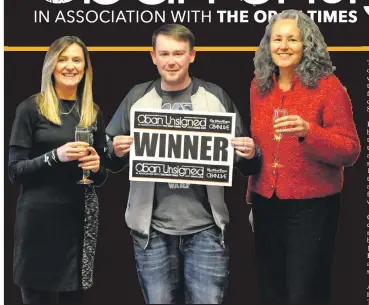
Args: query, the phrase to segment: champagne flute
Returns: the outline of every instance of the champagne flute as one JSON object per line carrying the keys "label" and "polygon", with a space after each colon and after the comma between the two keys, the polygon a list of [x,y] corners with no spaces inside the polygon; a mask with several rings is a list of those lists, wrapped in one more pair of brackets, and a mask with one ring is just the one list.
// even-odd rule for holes
{"label": "champagne flute", "polygon": [[[273,126],[275,121],[275,120],[284,116],[288,115],[288,111],[285,109],[280,108],[276,108],[275,110],[274,108],[273,119]],[[274,137],[275,141],[280,142],[280,141],[282,138],[282,134],[274,130]]]}
{"label": "champagne flute", "polygon": [[[90,127],[85,127],[77,126],[75,130],[75,141],[79,141],[88,143],[90,145],[89,146],[93,144],[93,140],[92,133]],[[94,182],[88,178],[90,171],[88,170],[83,170],[83,177],[81,180],[77,181],[77,184],[90,184]]]}
{"label": "champagne flute", "polygon": [[[274,129],[274,139],[277,143],[277,150],[275,154],[274,155],[274,161],[273,166],[274,168],[281,167],[283,166],[279,164],[279,150],[280,142],[283,136],[282,133],[278,132]],[[275,108],[273,114],[273,126],[275,121],[275,120],[284,116],[288,115],[288,111],[286,109],[280,108]]]}

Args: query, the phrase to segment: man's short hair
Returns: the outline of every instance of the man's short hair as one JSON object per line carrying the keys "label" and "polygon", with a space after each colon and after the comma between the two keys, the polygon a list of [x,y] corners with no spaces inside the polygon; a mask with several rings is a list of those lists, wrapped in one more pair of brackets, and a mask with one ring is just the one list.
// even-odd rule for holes
{"label": "man's short hair", "polygon": [[188,40],[189,44],[190,50],[193,50],[195,42],[195,38],[193,33],[186,27],[182,25],[178,24],[168,24],[162,26],[156,30],[153,34],[152,39],[152,45],[154,50],[155,50],[156,44],[156,40],[158,36],[159,35],[163,35],[171,37],[177,40],[185,41],[186,43]]}

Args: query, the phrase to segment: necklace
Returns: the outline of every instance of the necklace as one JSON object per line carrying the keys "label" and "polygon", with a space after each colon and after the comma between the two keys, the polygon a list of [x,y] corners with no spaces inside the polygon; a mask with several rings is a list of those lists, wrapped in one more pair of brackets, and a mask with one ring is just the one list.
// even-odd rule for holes
{"label": "necklace", "polygon": [[66,115],[70,114],[73,110],[77,103],[77,101],[75,101],[73,106],[72,107],[69,111],[70,112],[63,113],[65,112],[60,111],[60,108],[59,111],[60,113],[64,115]]}

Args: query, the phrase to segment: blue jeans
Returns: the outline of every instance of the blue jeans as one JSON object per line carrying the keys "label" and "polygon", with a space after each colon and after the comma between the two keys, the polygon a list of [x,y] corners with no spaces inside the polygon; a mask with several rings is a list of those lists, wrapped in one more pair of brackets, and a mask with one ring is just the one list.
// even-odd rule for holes
{"label": "blue jeans", "polygon": [[146,303],[151,304],[170,304],[177,303],[183,299],[186,304],[218,304],[223,303],[228,289],[229,279],[229,251],[226,245],[222,246],[219,239],[220,229],[215,226],[194,234],[178,236],[169,235],[153,230],[150,235],[149,243],[146,249],[141,248],[134,238],[134,244],[137,272]]}

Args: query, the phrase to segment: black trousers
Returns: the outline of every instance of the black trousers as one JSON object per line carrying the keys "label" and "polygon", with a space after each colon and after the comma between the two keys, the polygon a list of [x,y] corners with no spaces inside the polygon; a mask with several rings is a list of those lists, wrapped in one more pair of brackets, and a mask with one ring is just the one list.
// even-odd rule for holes
{"label": "black trousers", "polygon": [[335,238],[337,230],[339,217],[340,193],[322,198],[291,200],[281,200],[275,194],[269,199],[253,192],[252,196],[255,236],[255,244],[261,300],[263,304],[328,304],[330,295],[330,271],[333,257]]}
{"label": "black trousers", "polygon": [[[36,290],[22,287],[21,290],[22,294],[23,304],[41,305],[52,304],[52,292],[50,291]],[[64,291],[62,292],[56,292],[57,296],[57,304],[82,304],[82,302],[84,291]]]}

